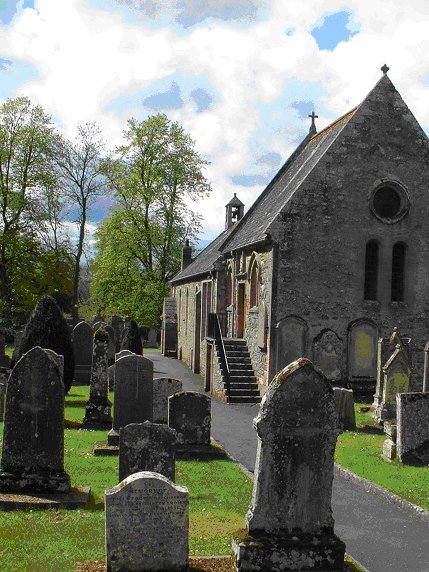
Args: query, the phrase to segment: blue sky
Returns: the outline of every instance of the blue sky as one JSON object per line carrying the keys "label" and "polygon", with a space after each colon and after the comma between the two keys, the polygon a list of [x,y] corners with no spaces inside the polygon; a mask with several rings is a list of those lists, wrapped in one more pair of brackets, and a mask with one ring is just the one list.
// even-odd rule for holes
{"label": "blue sky", "polygon": [[[23,94],[42,105],[65,134],[72,136],[78,123],[95,120],[100,123],[111,145],[119,144],[128,118],[144,119],[155,112],[164,112],[173,120],[178,120],[192,136],[201,155],[210,162],[206,174],[213,186],[211,197],[193,207],[206,216],[204,238],[212,238],[223,229],[225,205],[235,193],[249,207],[308,131],[310,124],[309,114],[314,110],[318,116],[315,124],[319,130],[360,102],[381,76],[380,68],[385,62],[391,67],[390,76],[423,128],[429,129],[429,66],[426,55],[429,50],[429,13],[426,0],[409,0],[406,5],[393,0],[379,0],[375,11],[373,0],[314,0],[307,2],[291,0],[81,0],[0,0],[0,101]],[[99,201],[90,220],[94,226],[108,211],[108,201]]]}

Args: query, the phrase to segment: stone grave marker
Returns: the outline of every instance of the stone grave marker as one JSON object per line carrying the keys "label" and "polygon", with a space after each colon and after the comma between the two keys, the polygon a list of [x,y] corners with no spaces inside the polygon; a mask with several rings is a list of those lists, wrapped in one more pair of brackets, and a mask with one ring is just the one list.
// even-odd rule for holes
{"label": "stone grave marker", "polygon": [[4,407],[5,397],[6,385],[2,383],[0,385],[0,421],[3,421],[4,419]]}
{"label": "stone grave marker", "polygon": [[153,421],[156,423],[161,423],[168,424],[168,398],[174,394],[182,391],[182,382],[179,380],[168,378],[155,378],[153,381]]}
{"label": "stone grave marker", "polygon": [[117,315],[113,315],[111,320],[111,324],[114,330],[115,334],[115,352],[119,352],[120,348],[121,336],[123,330],[124,324],[121,318]]}
{"label": "stone grave marker", "polygon": [[175,431],[165,425],[152,423],[146,420],[144,423],[138,424],[132,423],[120,429],[119,454],[119,481],[123,480],[131,474],[143,471],[150,471],[161,474],[174,482],[175,478],[175,446],[177,439]]}
{"label": "stone grave marker", "polygon": [[168,425],[177,432],[179,448],[188,449],[192,450],[196,446],[210,446],[211,420],[211,398],[199,392],[184,392],[176,393],[168,398]]}
{"label": "stone grave marker", "polygon": [[176,299],[173,297],[165,297],[163,305],[161,339],[161,351],[165,357],[177,357],[177,312]]}
{"label": "stone grave marker", "polygon": [[64,469],[64,387],[57,359],[53,359],[52,352],[48,352],[37,346],[24,354],[14,367],[8,383],[2,456],[0,474],[0,492],[45,493],[66,492],[70,490],[70,480]]}
{"label": "stone grave marker", "polygon": [[108,345],[108,361],[109,365],[112,365],[115,361],[116,346],[115,335],[114,329],[110,325],[106,324],[104,327],[105,331],[107,332],[109,336]]}
{"label": "stone grave marker", "polygon": [[74,381],[77,383],[89,384],[91,376],[91,368],[93,348],[93,332],[91,327],[87,322],[81,321],[73,328],[72,339],[75,358],[75,366]]}
{"label": "stone grave marker", "polygon": [[3,334],[0,334],[0,367],[10,367],[10,361],[11,361],[9,356],[5,354],[5,338]]}
{"label": "stone grave marker", "polygon": [[386,439],[383,443],[383,452],[382,456],[388,460],[392,460],[396,458],[397,450],[396,439],[397,441],[397,428],[396,419],[384,421],[383,426],[384,432],[386,436]]}
{"label": "stone grave marker", "polygon": [[121,350],[121,351],[116,353],[115,356],[115,362],[124,357],[135,355],[132,351],[128,350]]}
{"label": "stone grave marker", "polygon": [[147,420],[152,422],[153,394],[153,362],[141,356],[133,355],[122,357],[115,364],[115,403],[112,429],[108,432],[108,445],[119,445],[119,429],[131,423],[142,423]]}
{"label": "stone grave marker", "polygon": [[109,366],[108,371],[109,390],[111,391],[115,390],[114,389],[115,365],[117,361],[123,357],[129,356],[132,355],[137,355],[135,354],[129,350],[123,350],[115,354],[115,362],[111,365]]}
{"label": "stone grave marker", "polygon": [[399,460],[405,464],[422,465],[429,465],[429,392],[415,392],[406,394],[397,394],[397,452]]}
{"label": "stone grave marker", "polygon": [[356,428],[355,412],[354,407],[354,399],[353,390],[337,387],[333,387],[334,397],[339,418],[339,428],[344,431],[347,430],[355,430]]}
{"label": "stone grave marker", "polygon": [[106,547],[107,570],[111,572],[134,571],[185,571],[188,567],[188,548],[189,526],[188,508],[189,500],[188,490],[184,487],[177,486],[164,476],[156,473],[146,471],[133,474],[116,486],[105,491]]}
{"label": "stone grave marker", "polygon": [[19,331],[15,333],[14,340],[14,349],[12,358],[12,362],[16,364],[18,353],[19,353],[19,349],[24,332],[25,331]]}
{"label": "stone grave marker", "polygon": [[103,328],[99,328],[94,335],[92,364],[91,369],[90,394],[85,411],[84,426],[88,428],[96,428],[100,429],[109,427],[112,423],[111,410],[111,404],[108,398],[108,362],[107,358],[108,334]]}
{"label": "stone grave marker", "polygon": [[328,380],[304,357],[290,364],[276,375],[263,398],[259,413],[253,423],[258,435],[258,446],[251,506],[246,517],[246,529],[233,537],[233,547],[237,570],[257,572],[268,570],[275,572],[286,570],[343,570],[345,546],[334,534],[331,503],[335,446],[338,432],[337,417],[332,389]]}
{"label": "stone grave marker", "polygon": [[376,416],[378,423],[396,418],[396,395],[399,393],[408,393],[409,389],[411,374],[412,371],[407,354],[401,344],[397,344],[394,352],[383,368],[383,388],[382,399],[376,410]]}
{"label": "stone grave marker", "polygon": [[333,330],[327,329],[321,332],[315,339],[313,343],[313,349],[314,363],[324,374],[331,382],[337,384],[345,379],[342,371],[343,353],[343,343],[342,341]]}

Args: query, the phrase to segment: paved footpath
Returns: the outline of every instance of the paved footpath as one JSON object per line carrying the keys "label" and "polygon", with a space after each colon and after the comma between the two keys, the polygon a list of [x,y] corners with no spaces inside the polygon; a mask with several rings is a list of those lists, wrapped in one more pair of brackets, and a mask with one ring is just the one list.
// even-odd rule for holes
{"label": "paved footpath", "polygon": [[[384,496],[378,493],[369,493],[363,488],[339,476],[334,476],[332,504],[335,522],[335,532],[346,544],[347,552],[371,572],[429,572],[429,525],[412,512],[388,501]],[[255,464],[257,437],[251,423],[258,412],[258,405],[250,404],[227,404],[212,396],[212,436],[237,460],[253,473]],[[145,352],[145,356],[154,362],[154,377],[170,377],[182,380],[183,390],[204,392],[202,378],[194,374],[177,359],[165,358],[162,354]]]}

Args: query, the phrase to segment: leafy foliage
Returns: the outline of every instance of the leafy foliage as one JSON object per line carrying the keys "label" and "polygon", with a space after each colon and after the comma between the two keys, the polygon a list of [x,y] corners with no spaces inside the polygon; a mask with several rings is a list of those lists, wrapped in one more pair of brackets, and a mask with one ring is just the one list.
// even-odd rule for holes
{"label": "leafy foliage", "polygon": [[17,359],[32,348],[36,346],[53,350],[58,354],[64,356],[64,384],[66,393],[68,392],[72,384],[74,373],[74,352],[69,329],[66,321],[55,299],[49,296],[45,296],[39,300],[30,319],[27,324],[19,348]]}

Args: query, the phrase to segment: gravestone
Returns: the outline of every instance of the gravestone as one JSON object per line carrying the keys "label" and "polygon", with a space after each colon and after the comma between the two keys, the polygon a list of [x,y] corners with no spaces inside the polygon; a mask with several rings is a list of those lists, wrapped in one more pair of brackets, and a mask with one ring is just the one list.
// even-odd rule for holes
{"label": "gravestone", "polygon": [[159,329],[157,328],[150,328],[148,333],[147,342],[148,347],[153,348],[157,348],[159,344],[158,343]]}
{"label": "gravestone", "polygon": [[121,337],[124,325],[123,320],[117,315],[113,315],[111,321],[111,326],[113,327],[115,334],[115,351],[119,353],[120,347]]}
{"label": "gravestone", "polygon": [[354,399],[353,390],[337,387],[333,387],[334,397],[339,418],[339,427],[342,431],[349,430],[355,430],[356,428],[355,412],[354,407]]}
{"label": "gravestone", "polygon": [[136,355],[138,355],[129,350],[121,350],[121,351],[115,354],[115,362],[124,357],[129,356]]}
{"label": "gravestone", "polygon": [[151,472],[139,472],[130,476],[115,487],[105,491],[106,547],[107,572],[138,571],[184,571],[188,569],[188,545],[189,527],[188,506],[189,502],[187,489],[176,485],[162,475]]}
{"label": "gravestone", "polygon": [[153,394],[153,362],[141,356],[134,355],[123,357],[115,363],[115,403],[112,429],[108,432],[108,445],[119,445],[119,429],[131,423],[142,423],[147,420],[152,422]]}
{"label": "gravestone", "polygon": [[101,429],[109,427],[112,423],[111,410],[111,404],[108,398],[108,375],[107,371],[108,367],[107,353],[108,341],[108,334],[103,328],[99,328],[94,335],[92,364],[91,369],[90,392],[89,400],[86,405],[84,423],[85,428]]}
{"label": "gravestone", "polygon": [[19,353],[19,350],[24,331],[19,331],[15,333],[14,340],[14,349],[12,358],[12,362],[14,365],[17,361],[17,357]]}
{"label": "gravestone", "polygon": [[6,405],[2,456],[0,474],[0,492],[38,493],[49,493],[66,492],[70,490],[70,480],[64,469],[64,386],[59,368],[51,353],[37,346],[24,354],[14,367],[8,383]]}
{"label": "gravestone", "polygon": [[153,380],[153,421],[156,423],[161,423],[168,424],[168,398],[174,394],[182,391],[182,382],[179,380],[167,378],[157,378]]}
{"label": "gravestone", "polygon": [[291,316],[280,321],[276,326],[276,345],[277,349],[276,356],[276,360],[277,370],[281,370],[293,361],[308,353],[306,351],[308,328],[306,322],[299,317]]}
{"label": "gravestone", "polygon": [[9,368],[10,366],[10,361],[11,361],[9,356],[5,354],[5,338],[3,334],[0,334],[0,367],[5,367]]}
{"label": "gravestone", "polygon": [[402,344],[397,344],[394,352],[383,368],[383,386],[382,399],[376,410],[376,418],[378,422],[394,419],[396,418],[396,395],[399,393],[408,393],[409,389],[411,374],[412,370],[409,361],[408,356]]}
{"label": "gravestone", "polygon": [[175,479],[175,446],[177,439],[175,431],[165,425],[152,423],[146,420],[143,424],[130,424],[120,429],[119,452],[119,481],[123,480],[131,474],[143,471],[150,471],[162,474],[173,482]]}
{"label": "gravestone", "polygon": [[343,342],[334,331],[327,329],[322,332],[314,339],[313,346],[313,353],[314,365],[320,369],[329,380],[335,384],[344,380],[344,373],[342,372],[343,354]]}
{"label": "gravestone", "polygon": [[205,395],[197,392],[184,392],[176,393],[168,398],[168,425],[177,432],[179,446],[192,449],[193,446],[210,446],[211,420],[211,398]]}
{"label": "gravestone", "polygon": [[115,361],[116,346],[115,335],[114,329],[110,325],[106,324],[104,327],[105,331],[107,332],[109,336],[108,345],[108,361],[109,365],[112,365]]}
{"label": "gravestone", "polygon": [[383,426],[384,432],[387,438],[383,443],[382,456],[389,461],[395,459],[397,454],[397,446],[396,442],[397,438],[397,426],[396,419],[384,421]]}
{"label": "gravestone", "polygon": [[105,328],[106,324],[104,321],[97,321],[92,324],[93,333],[94,332],[101,327]]}
{"label": "gravestone", "polygon": [[177,314],[176,299],[173,297],[165,297],[163,304],[162,322],[161,341],[161,351],[164,356],[171,357],[177,357]]}
{"label": "gravestone", "polygon": [[91,327],[87,322],[81,321],[73,328],[72,339],[75,358],[75,367],[74,380],[76,383],[87,384],[90,382],[91,374],[91,368],[93,348],[93,332]]}
{"label": "gravestone", "polygon": [[406,394],[397,394],[397,452],[399,460],[405,464],[422,465],[429,466],[429,393],[425,392],[415,392]]}
{"label": "gravestone", "polygon": [[0,421],[3,421],[4,419],[4,409],[5,395],[6,385],[2,383],[0,385]]}
{"label": "gravestone", "polygon": [[111,391],[115,390],[114,389],[115,365],[117,361],[123,357],[129,356],[132,355],[137,355],[132,352],[128,350],[123,350],[115,354],[114,359],[114,363],[108,367],[108,374],[109,390]]}
{"label": "gravestone", "polygon": [[343,570],[345,545],[333,533],[334,521],[332,515],[331,501],[334,463],[334,453],[338,430],[333,391],[328,380],[305,358],[301,358],[288,366],[275,376],[263,398],[259,413],[253,423],[258,435],[258,444],[252,503],[246,517],[246,530],[234,535],[233,544],[237,570],[257,572],[268,570],[275,572],[286,570]]}

